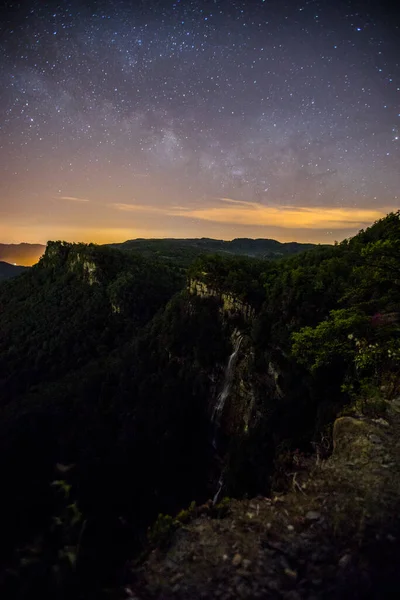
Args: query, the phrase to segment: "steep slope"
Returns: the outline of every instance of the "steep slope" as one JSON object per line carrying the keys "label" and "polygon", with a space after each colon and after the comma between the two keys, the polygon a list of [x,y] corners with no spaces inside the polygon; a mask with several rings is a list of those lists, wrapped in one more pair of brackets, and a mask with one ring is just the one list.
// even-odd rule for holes
{"label": "steep slope", "polygon": [[0,297],[2,313],[0,389],[9,386],[14,395],[17,389],[27,390],[33,385],[46,379],[53,380],[97,357],[105,356],[115,344],[129,337],[136,328],[145,324],[169,299],[184,284],[180,274],[163,265],[100,247],[49,242],[46,252],[41,261],[22,278],[8,282],[1,288]]}
{"label": "steep slope", "polygon": [[301,456],[290,474],[292,490],[286,494],[256,497],[250,500],[232,500],[214,509],[211,505],[191,509],[183,522],[178,519],[170,528],[170,532],[162,547],[153,551],[139,568],[134,566],[127,580],[125,597],[178,599],[221,598],[228,600],[239,598],[281,598],[291,600],[306,598],[395,598],[400,578],[397,567],[400,555],[397,540],[400,533],[400,518],[398,510],[400,495],[400,397],[389,402],[386,419],[377,419],[342,417],[335,422],[333,433],[334,450],[331,458],[319,463]]}
{"label": "steep slope", "polygon": [[[140,330],[183,284],[182,275],[163,264],[137,257],[130,257],[111,249],[57,242],[49,243],[45,254],[39,263],[22,276],[3,283],[0,287],[1,326],[0,333],[0,464],[3,480],[1,520],[3,535],[0,551],[6,554],[23,539],[28,539],[35,531],[46,528],[55,500],[50,484],[57,477],[56,466],[58,462],[77,463],[76,476],[81,497],[91,502],[98,492],[90,481],[102,471],[112,478],[112,461],[116,459],[118,438],[129,419],[130,405],[135,404],[130,383],[124,379],[123,358],[125,349],[135,338]],[[118,388],[118,397],[112,392]]]}

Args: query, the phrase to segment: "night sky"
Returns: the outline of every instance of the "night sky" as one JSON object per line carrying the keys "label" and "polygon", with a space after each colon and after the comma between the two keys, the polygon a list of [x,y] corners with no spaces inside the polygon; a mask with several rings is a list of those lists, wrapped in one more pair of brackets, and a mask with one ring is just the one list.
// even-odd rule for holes
{"label": "night sky", "polygon": [[2,2],[0,22],[0,242],[45,242],[49,239],[103,242],[120,241],[137,237],[270,237],[283,241],[331,242],[348,237],[400,205],[400,30],[397,12],[388,12],[384,2],[306,1],[201,1],[179,0],[167,2],[78,2]]}

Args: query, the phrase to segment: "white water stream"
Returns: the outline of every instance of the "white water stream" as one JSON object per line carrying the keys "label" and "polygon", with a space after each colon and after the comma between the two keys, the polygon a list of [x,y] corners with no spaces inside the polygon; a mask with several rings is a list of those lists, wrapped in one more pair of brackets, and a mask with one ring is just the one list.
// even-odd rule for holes
{"label": "white water stream", "polygon": [[227,366],[225,370],[224,383],[223,388],[214,407],[211,420],[214,424],[214,437],[213,444],[215,447],[215,435],[219,425],[220,418],[224,408],[226,400],[229,396],[231,389],[236,361],[239,350],[242,340],[242,336],[238,336],[232,353],[229,358]]}
{"label": "white water stream", "polygon": [[[225,370],[224,383],[223,388],[217,399],[216,403],[213,410],[211,419],[214,426],[213,443],[213,447],[217,448],[217,442],[216,438],[219,427],[220,420],[226,401],[230,395],[234,374],[238,354],[242,340],[242,336],[240,334],[236,340],[233,351],[229,358],[227,366]],[[224,484],[223,477],[223,473],[221,473],[218,483],[218,489],[213,499],[213,504],[215,505],[222,490]]]}
{"label": "white water stream", "polygon": [[223,474],[221,473],[218,483],[218,489],[213,498],[213,505],[215,505],[217,503],[218,499],[223,487],[224,483],[223,478]]}

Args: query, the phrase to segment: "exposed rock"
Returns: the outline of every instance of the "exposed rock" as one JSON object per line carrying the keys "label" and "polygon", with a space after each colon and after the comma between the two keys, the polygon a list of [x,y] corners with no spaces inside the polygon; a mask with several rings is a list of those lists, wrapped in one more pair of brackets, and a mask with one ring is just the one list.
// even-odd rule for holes
{"label": "exposed rock", "polygon": [[351,556],[350,554],[346,554],[342,556],[338,562],[339,567],[343,568],[343,569],[348,567],[350,565],[351,561]]}
{"label": "exposed rock", "polygon": [[[137,592],[145,590],[147,599],[179,597],[184,600],[217,597],[229,599],[240,598],[282,598],[286,600],[367,597],[387,598],[381,587],[385,577],[397,578],[397,533],[400,529],[400,517],[397,507],[400,495],[400,414],[392,412],[388,414],[388,427],[369,420],[343,417],[334,422],[334,452],[330,458],[310,468],[306,487],[307,495],[297,490],[271,499],[260,497],[250,500],[231,500],[229,514],[222,519],[194,519],[174,541],[165,554],[151,554],[140,571]],[[170,558],[179,566],[179,573],[184,573],[177,595],[173,590],[173,584],[166,582],[162,575],[164,566]],[[193,548],[201,548],[195,564],[185,558],[193,552]],[[392,465],[390,469],[382,469],[382,456]],[[222,590],[223,594],[215,596],[214,590]],[[379,444],[374,442],[374,436],[379,437]],[[155,582],[159,587],[153,592]],[[230,564],[228,559],[235,552]],[[251,510],[252,518],[246,516]],[[370,595],[371,589],[378,592]]]}
{"label": "exposed rock", "polygon": [[92,261],[84,260],[82,266],[84,272],[87,276],[89,284],[92,285],[98,282],[96,275],[96,271],[97,269],[96,264]]}
{"label": "exposed rock", "polygon": [[309,521],[318,521],[321,517],[320,513],[315,511],[311,511],[313,510],[306,512],[305,518]]}
{"label": "exposed rock", "polygon": [[268,364],[268,374],[273,378],[276,390],[276,392],[279,397],[283,397],[285,395],[284,394],[278,382],[279,380],[280,374],[277,369],[275,365],[270,361]]}
{"label": "exposed rock", "polygon": [[297,579],[297,572],[292,569],[288,568],[285,568],[284,573],[289,579],[293,579],[293,580]]}
{"label": "exposed rock", "polygon": [[370,441],[374,443],[375,444],[381,444],[382,442],[381,438],[378,436],[374,434],[370,434],[369,437]]}
{"label": "exposed rock", "polygon": [[238,553],[236,554],[235,554],[232,560],[232,565],[235,567],[239,567],[242,561],[242,558],[240,554]]}
{"label": "exposed rock", "polygon": [[381,425],[385,427],[388,427],[389,425],[388,421],[382,418],[378,418],[376,419],[372,419],[372,422],[376,424]]}
{"label": "exposed rock", "polygon": [[190,293],[203,297],[216,297],[220,299],[222,303],[222,310],[227,313],[232,314],[240,314],[246,321],[253,319],[255,315],[255,309],[249,304],[243,301],[231,294],[224,291],[216,290],[209,286],[205,282],[195,279],[197,280],[190,280],[188,284],[188,289]]}
{"label": "exposed rock", "polygon": [[334,455],[340,455],[342,459],[349,459],[353,461],[357,464],[369,459],[375,448],[370,438],[370,436],[376,432],[376,428],[368,421],[351,417],[341,417],[335,421],[333,429],[333,445]]}

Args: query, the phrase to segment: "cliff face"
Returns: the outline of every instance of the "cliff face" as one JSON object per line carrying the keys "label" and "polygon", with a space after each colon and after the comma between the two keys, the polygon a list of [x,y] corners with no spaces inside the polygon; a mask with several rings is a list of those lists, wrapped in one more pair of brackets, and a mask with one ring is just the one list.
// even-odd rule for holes
{"label": "cliff face", "polygon": [[[229,390],[219,420],[220,438],[239,441],[243,438],[247,439],[266,417],[269,411],[265,408],[269,403],[273,403],[284,397],[286,393],[281,389],[282,374],[278,366],[269,355],[261,357],[262,368],[256,367],[256,362],[260,362],[259,353],[255,347],[250,331],[251,325],[256,316],[256,310],[248,303],[223,290],[211,287],[199,279],[191,279],[188,283],[188,290],[191,295],[202,299],[213,298],[219,303],[221,316],[231,330],[230,343],[233,350],[239,336],[241,341]],[[211,413],[218,398],[218,390],[211,399]],[[221,394],[225,382],[220,378],[219,386]],[[224,365],[220,365],[221,372]]]}
{"label": "cliff face", "polygon": [[155,549],[141,567],[133,570],[127,588],[129,597],[194,599],[199,598],[284,598],[291,600],[306,598],[389,598],[399,584],[398,566],[399,552],[397,540],[400,532],[400,518],[398,508],[400,496],[400,398],[389,403],[386,418],[374,419],[343,417],[335,422],[333,435],[334,449],[332,456],[325,461],[309,460],[299,464],[292,474],[292,491],[284,495],[259,496],[251,500],[230,501],[228,514],[221,519],[209,508],[201,507],[193,512],[191,520],[173,534],[167,547]]}
{"label": "cliff face", "polygon": [[256,413],[256,391],[253,378],[254,350],[250,337],[235,330],[232,335],[233,340],[241,335],[241,343],[238,352],[238,359],[233,378],[233,383],[226,407],[221,427],[227,436],[235,436],[239,437],[248,435],[250,430],[254,425],[257,418]]}
{"label": "cliff face", "polygon": [[[181,309],[187,316],[186,332],[197,323],[204,330],[204,318],[210,322],[211,314],[213,324],[206,339],[207,347],[225,346],[225,353],[210,362],[206,356],[199,367],[206,375],[208,382],[205,402],[210,431],[210,436],[215,456],[215,469],[210,475],[209,492],[212,498],[220,489],[219,495],[240,495],[244,493],[267,492],[270,488],[274,467],[275,456],[282,444],[298,444],[301,437],[311,440],[315,421],[314,406],[309,400],[307,392],[292,373],[292,365],[281,352],[265,344],[261,347],[255,343],[252,328],[257,316],[254,308],[237,300],[227,303],[227,294],[209,287],[199,280],[190,280],[188,294],[182,300]],[[187,367],[194,359],[184,344],[178,353],[166,339],[165,343],[169,359]],[[299,418],[306,422],[309,414],[309,430],[305,432],[299,425]],[[198,338],[196,344],[203,345],[203,341]]]}
{"label": "cliff face", "polygon": [[[257,428],[268,413],[268,404],[272,405],[284,398],[284,393],[280,385],[282,374],[277,366],[270,358],[262,357],[263,363],[261,367],[256,364],[260,358],[258,349],[254,345],[251,335],[238,328],[234,328],[230,336],[232,350],[240,337],[240,345],[237,351],[237,357],[232,375],[232,380],[221,417],[220,423],[221,433],[230,438],[248,437]],[[220,391],[224,385],[224,378],[220,378]],[[211,403],[216,403],[214,398]]]}
{"label": "cliff face", "polygon": [[[249,334],[245,332],[255,315],[254,308],[229,293],[209,287],[206,283],[196,279],[188,281],[188,290],[190,294],[202,299],[213,298],[219,303],[221,319],[227,323],[230,330],[230,343],[233,353],[227,357],[227,364],[219,364],[219,371],[226,374],[219,377],[219,383],[211,398],[210,407],[211,416],[222,395],[226,394],[218,416],[218,422],[213,425],[218,428],[216,435],[222,442],[221,446],[226,451],[226,439],[239,440],[243,437],[247,437],[251,429],[257,422],[256,380],[254,376],[254,360],[255,356],[252,340]],[[231,379],[228,390],[226,379],[231,357],[237,350],[237,355],[230,375]],[[240,321],[237,328],[235,324],[238,317]]]}
{"label": "cliff face", "polygon": [[58,278],[73,276],[76,281],[77,285],[86,284],[94,288],[88,293],[95,294],[102,294],[110,309],[111,314],[123,317],[130,317],[134,322],[147,320],[177,292],[181,289],[184,283],[183,277],[178,271],[171,268],[161,262],[151,261],[141,256],[133,256],[105,246],[99,246],[92,244],[73,244],[60,241],[48,243],[45,253],[37,267]]}
{"label": "cliff face", "polygon": [[48,268],[61,267],[68,271],[81,275],[84,281],[87,281],[91,285],[99,282],[97,274],[98,269],[93,250],[93,245],[73,244],[57,241],[59,242],[49,242],[47,246],[44,254],[40,261],[41,266]]}
{"label": "cliff face", "polygon": [[239,315],[244,318],[245,321],[249,321],[255,317],[255,309],[249,304],[237,298],[232,294],[225,291],[214,289],[206,284],[206,283],[197,279],[193,279],[189,281],[188,286],[189,292],[194,295],[205,298],[210,297],[214,297],[220,299],[222,304],[221,310],[229,316]]}

